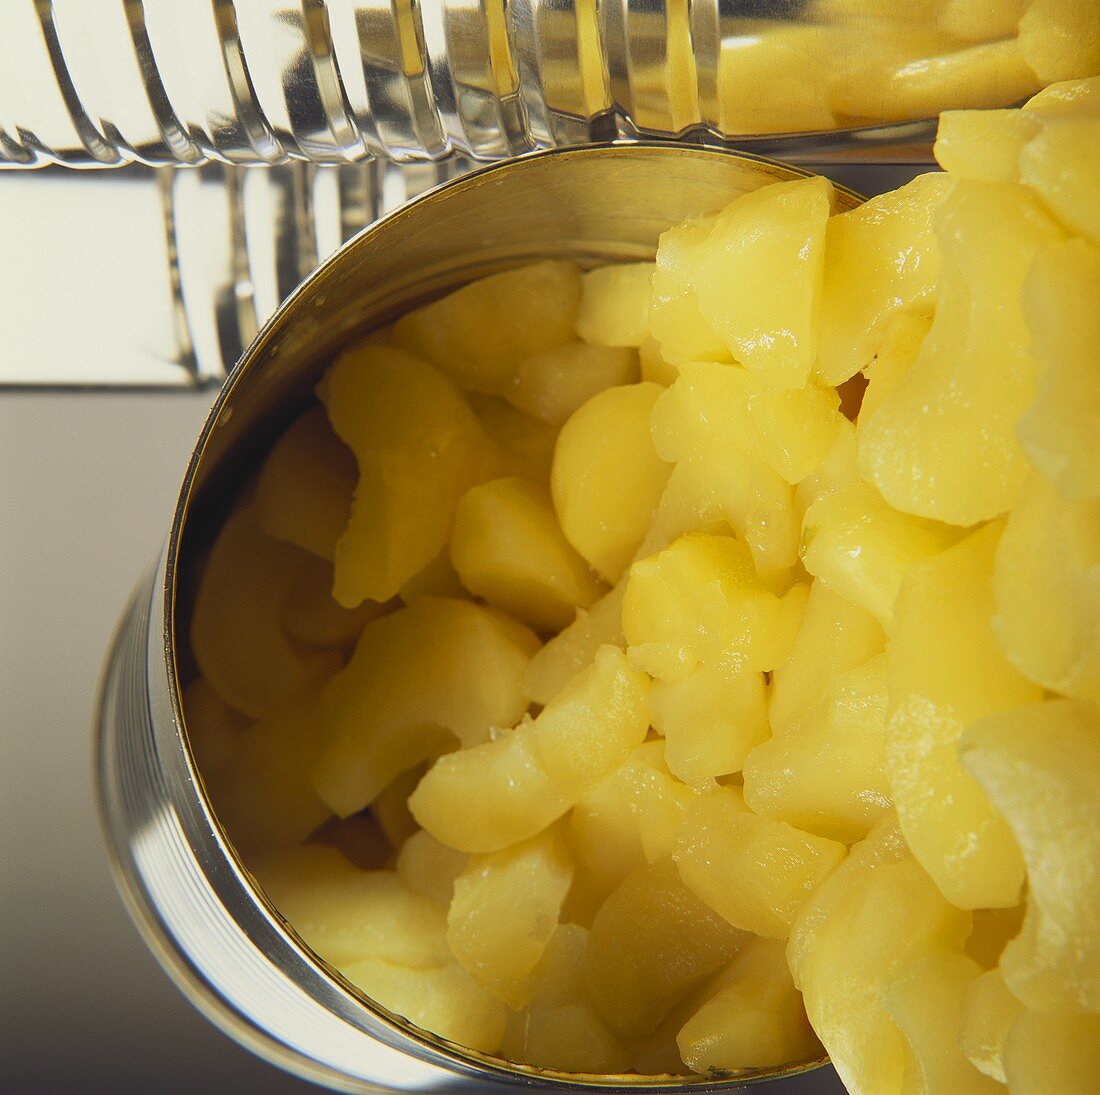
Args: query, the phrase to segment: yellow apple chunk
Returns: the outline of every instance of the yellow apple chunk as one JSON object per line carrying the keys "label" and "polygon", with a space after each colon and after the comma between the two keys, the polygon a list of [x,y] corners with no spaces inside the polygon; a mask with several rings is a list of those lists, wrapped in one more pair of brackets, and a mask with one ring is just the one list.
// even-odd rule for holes
{"label": "yellow apple chunk", "polygon": [[796,486],[794,493],[794,516],[796,523],[796,537],[800,531],[805,512],[818,499],[859,479],[858,457],[856,441],[856,426],[842,416],[832,446],[819,465]]}
{"label": "yellow apple chunk", "polygon": [[589,926],[603,903],[633,870],[647,863],[639,825],[629,810],[634,801],[635,784],[620,767],[570,810],[568,817],[568,838],[575,865],[574,883],[565,910],[568,920]]}
{"label": "yellow apple chunk", "polygon": [[223,766],[203,773],[214,811],[231,841],[250,862],[256,854],[290,846],[303,840],[332,814],[309,782],[309,767],[318,747],[314,696],[239,732],[231,760]]}
{"label": "yellow apple chunk", "polygon": [[557,1007],[532,1011],[526,1020],[525,1043],[520,1060],[538,1067],[569,1073],[595,1074],[601,1076],[625,1073],[629,1065],[629,1056],[624,1042],[613,1033],[588,1001],[582,1000]]}
{"label": "yellow apple chunk", "polygon": [[638,350],[641,380],[659,383],[662,387],[667,387],[674,383],[679,373],[678,367],[666,361],[661,345],[651,335]]}
{"label": "yellow apple chunk", "polygon": [[1019,161],[1021,180],[1036,192],[1072,233],[1087,237],[1094,244],[1100,244],[1100,214],[1097,210],[1096,196],[1100,188],[1100,118],[1062,118],[1047,121],[1042,131],[1022,150]]}
{"label": "yellow apple chunk", "polygon": [[507,1011],[504,1003],[487,991],[456,962],[427,969],[412,969],[375,956],[343,964],[340,971],[349,981],[382,1007],[426,1031],[456,1044],[489,1053],[497,1052],[504,1029]]}
{"label": "yellow apple chunk", "polygon": [[399,773],[448,750],[456,739],[468,746],[487,741],[492,727],[513,725],[529,704],[522,688],[522,674],[539,640],[515,620],[469,602],[426,597],[407,607],[371,622],[364,628],[350,663],[323,690],[317,717],[323,740],[313,767],[313,781],[320,795],[342,817],[364,808]]}
{"label": "yellow apple chunk", "polygon": [[[795,21],[737,19],[734,25],[739,33],[722,39],[718,73],[720,108],[720,129],[727,135],[753,135],[820,131],[834,129],[837,123],[827,104],[827,86],[829,67],[827,40],[817,24],[804,25]],[[760,94],[760,88],[783,85],[785,92],[781,95]]]}
{"label": "yellow apple chunk", "polygon": [[565,922],[557,924],[531,976],[531,992],[528,1006],[531,1012],[559,1007],[582,1000],[586,994],[584,983],[584,956],[587,948],[588,929],[574,923]]}
{"label": "yellow apple chunk", "polygon": [[366,598],[385,602],[441,552],[449,537],[455,503],[468,487],[497,475],[500,454],[451,380],[436,368],[397,349],[362,344],[342,354],[326,375],[324,400],[335,431],[357,456],[359,472],[348,528],[336,545],[334,596],[344,607],[354,607]]}
{"label": "yellow apple chunk", "polygon": [[408,799],[426,770],[426,763],[422,762],[400,773],[372,800],[369,813],[383,832],[391,848],[398,851],[403,847],[405,841],[418,831],[418,826],[408,807]]}
{"label": "yellow apple chunk", "polygon": [[1036,113],[1013,109],[946,111],[940,115],[934,151],[935,158],[942,168],[955,178],[1014,183],[1020,180],[1019,155],[1027,144],[1042,128],[1042,120]]}
{"label": "yellow apple chunk", "polygon": [[847,849],[837,841],[802,832],[784,823],[750,813],[734,789],[719,788],[694,800],[679,831],[673,857],[687,887],[732,926],[767,937],[786,938],[800,905],[843,859]]}
{"label": "yellow apple chunk", "polygon": [[1005,1049],[1005,1066],[1006,1080],[1013,1095],[1050,1095],[1054,1092],[1064,1095],[1092,1095],[1100,1086],[1100,1015],[1048,1016],[1024,1010],[1016,1020],[1010,1030]]}
{"label": "yellow apple chunk", "polygon": [[303,696],[338,669],[342,661],[337,653],[301,647],[291,639],[283,625],[283,610],[293,594],[300,575],[313,562],[309,554],[291,544],[265,536],[258,527],[253,510],[246,508],[232,513],[223,524],[202,569],[189,631],[194,657],[204,678],[223,701],[255,719],[274,715]]}
{"label": "yellow apple chunk", "polygon": [[826,227],[833,200],[833,185],[821,176],[769,185],[735,199],[718,217],[694,255],[693,287],[704,319],[748,372],[775,389],[804,387],[817,353],[818,314],[821,296]]}
{"label": "yellow apple chunk", "polygon": [[[682,0],[674,0],[667,10],[666,19],[667,23],[665,53],[665,62],[659,71],[663,77],[663,95],[667,97],[668,124],[673,132],[681,132],[699,124],[700,118],[696,60],[692,44],[688,5]],[[661,125],[665,111],[660,107],[654,110],[647,95],[637,103],[637,121],[640,126],[650,128]]]}
{"label": "yellow apple chunk", "polygon": [[758,579],[748,547],[729,536],[685,535],[659,554],[633,565],[623,602],[623,627],[632,664],[664,681],[682,680],[702,664],[730,675],[771,670],[788,659],[798,629],[806,597],[806,587],[796,583],[782,598],[765,588]]}
{"label": "yellow apple chunk", "polygon": [[867,34],[893,32],[899,39],[910,40],[919,39],[925,24],[934,20],[938,13],[949,0],[813,0],[813,12],[816,17],[839,24],[847,21],[864,19],[876,22],[857,25],[857,29]]}
{"label": "yellow apple chunk", "polygon": [[579,672],[591,665],[599,646],[607,645],[625,646],[621,621],[621,607],[626,584],[622,581],[588,608],[578,609],[574,621],[545,644],[530,661],[524,675],[524,689],[535,703],[545,705]]}
{"label": "yellow apple chunk", "polygon": [[333,432],[323,408],[315,407],[299,417],[278,439],[264,463],[258,477],[254,502],[258,524],[267,535],[289,542],[329,561],[334,559],[335,546],[348,524],[352,495],[357,479],[356,461],[352,453]]}
{"label": "yellow apple chunk", "polygon": [[1020,304],[1021,288],[1033,259],[1043,247],[1062,238],[1063,232],[1023,187],[963,179],[943,202],[936,216],[936,234],[940,252],[940,282],[935,320],[914,364],[882,404],[859,439],[861,472],[896,510],[965,527],[1002,514],[1015,503],[1027,471],[1027,461],[1015,433],[1016,424],[1033,397],[1037,368]]}
{"label": "yellow apple chunk", "polygon": [[887,705],[886,658],[881,653],[861,667],[833,676],[820,699],[787,732],[778,732],[753,750],[744,761],[744,794],[746,804],[757,814],[783,821],[800,829],[846,843],[862,839],[892,804],[885,764],[885,732]]}
{"label": "yellow apple chunk", "polygon": [[838,122],[881,122],[878,98],[889,75],[908,63],[949,52],[960,44],[935,25],[945,0],[917,0],[911,3],[876,0],[814,0],[814,14],[831,24],[827,40],[834,53],[828,89],[828,101],[840,112]]}
{"label": "yellow apple chunk", "polygon": [[582,294],[576,328],[580,338],[592,345],[611,347],[640,347],[650,334],[648,316],[655,266],[653,261],[603,266],[585,273],[582,277]]}
{"label": "yellow apple chunk", "polygon": [[1024,1007],[1009,991],[1000,970],[995,968],[983,973],[968,985],[964,999],[959,1044],[967,1058],[975,1068],[1003,1085],[1006,1081],[1004,1066],[1004,1046],[1013,1023]]}
{"label": "yellow apple chunk", "polygon": [[768,705],[768,718],[775,734],[785,734],[824,696],[833,678],[863,665],[884,648],[885,637],[880,624],[869,612],[847,600],[819,581],[811,585],[802,621],[790,657],[775,669],[772,675]]}
{"label": "yellow apple chunk", "polygon": [[685,887],[672,861],[667,859],[634,870],[605,902],[591,926],[585,958],[585,978],[590,999],[602,1018],[618,1033],[634,1039],[652,1033],[671,1008],[699,984],[729,962],[747,937],[717,916]]}
{"label": "yellow apple chunk", "polygon": [[999,1085],[974,1067],[962,1051],[959,1042],[966,992],[982,972],[978,964],[962,953],[942,948],[932,948],[901,963],[896,967],[885,988],[883,997],[886,1008],[902,1033],[907,1044],[906,1084],[922,1095],[950,1092],[955,1095],[997,1095]]}
{"label": "yellow apple chunk", "polygon": [[1100,1012],[1100,877],[1095,869],[1100,855],[1100,708],[1085,701],[1053,700],[998,714],[977,723],[968,730],[960,746],[963,766],[976,778],[1008,822],[1027,863],[1029,889],[1021,933],[1006,945],[999,965],[1011,993],[1036,1012],[1060,1015],[1078,1012]]}
{"label": "yellow apple chunk", "polygon": [[337,849],[316,845],[306,845],[269,857],[256,865],[253,874],[277,909],[303,940],[324,960],[339,968],[363,958],[376,957],[413,970],[437,968],[453,961],[447,944],[445,911],[425,898],[407,889],[393,871],[365,871],[351,864]]}
{"label": "yellow apple chunk", "polygon": [[1037,113],[1041,118],[1075,117],[1100,117],[1100,76],[1060,81],[1052,84],[1036,94],[1021,107],[1024,111]]}
{"label": "yellow apple chunk", "polygon": [[631,349],[588,344],[581,341],[574,341],[530,358],[519,365],[514,383],[506,392],[509,402],[522,411],[553,426],[560,426],[584,403],[603,390],[637,381],[639,372],[637,353]]}
{"label": "yellow apple chunk", "polygon": [[952,180],[940,173],[923,174],[897,190],[871,199],[858,207],[829,219],[825,240],[820,342],[815,372],[823,384],[836,386],[868,365],[880,347],[884,322],[899,311],[930,307],[939,274],[939,251],[933,230],[933,215],[953,186]]}
{"label": "yellow apple chunk", "polygon": [[572,865],[559,836],[553,830],[513,847],[487,855],[474,856],[454,884],[454,895],[447,914],[447,941],[456,958],[479,983],[517,1009],[527,1004],[531,991],[530,978],[557,925],[561,907],[572,880]]}
{"label": "yellow apple chunk", "polygon": [[466,852],[494,852],[534,836],[567,812],[572,804],[568,796],[555,786],[543,765],[531,732],[529,720],[481,745],[445,754],[433,764],[408,801],[417,823],[447,846]]}
{"label": "yellow apple chunk", "polygon": [[451,559],[463,585],[490,604],[536,628],[558,632],[573,620],[577,606],[586,607],[596,601],[605,588],[561,533],[548,490],[544,486],[516,478],[494,480],[470,489],[458,502],[451,541]]}
{"label": "yellow apple chunk", "polygon": [[669,855],[692,792],[672,777],[664,759],[664,743],[656,739],[637,746],[621,765],[571,809],[568,821],[568,836],[577,869],[567,905],[568,917],[580,923],[590,924],[605,900],[635,868]]}
{"label": "yellow apple chunk", "polygon": [[823,1051],[805,1015],[801,995],[793,985],[785,957],[785,945],[778,940],[758,939],[749,942],[733,961],[722,988],[703,1004],[680,1030],[676,1041],[686,1064],[696,1072],[767,1068],[819,1058]]}
{"label": "yellow apple chunk", "polygon": [[[636,832],[640,849],[646,861],[653,862],[671,854],[679,826],[694,797],[690,789],[671,775],[665,760],[665,744],[657,739],[639,744],[620,766],[578,804],[571,819],[571,830],[575,838],[579,835],[589,838],[585,842],[591,851],[602,836],[598,822],[611,817],[615,824]],[[603,855],[605,849],[597,848],[598,853]]]}
{"label": "yellow apple chunk", "polygon": [[758,456],[750,453],[736,439],[727,439],[680,451],[654,517],[649,536],[639,551],[639,558],[648,555],[687,533],[733,530],[748,546],[760,574],[775,575],[788,571],[796,562],[799,530],[794,503],[794,492],[788,483]]}
{"label": "yellow apple chunk", "polygon": [[551,478],[553,501],[566,539],[604,577],[614,583],[622,576],[647,532],[670,470],[657,454],[650,437],[649,417],[663,388],[650,382],[606,389],[585,403],[563,426],[556,445]]}
{"label": "yellow apple chunk", "polygon": [[395,864],[397,874],[409,889],[424,896],[445,908],[449,907],[453,896],[454,882],[467,866],[467,856],[441,843],[429,833],[418,829],[403,842]]}
{"label": "yellow apple chunk", "polygon": [[580,673],[544,707],[531,727],[538,753],[554,784],[576,801],[594,787],[629,754],[632,749],[644,740],[649,724],[646,702],[649,682],[645,675],[634,670],[621,650],[613,646],[604,646],[597,651],[592,666]]}
{"label": "yellow apple chunk", "polygon": [[954,37],[976,41],[995,40],[1014,36],[1018,22],[1027,5],[1027,0],[945,0],[937,18],[937,26]]}
{"label": "yellow apple chunk", "polygon": [[608,646],[599,649],[592,665],[572,680],[542,711],[537,718],[488,743],[441,757],[431,768],[409,801],[416,821],[444,843],[467,852],[493,852],[537,834],[591,790],[644,739],[649,724],[644,702],[648,680],[630,667],[622,650]]}
{"label": "yellow apple chunk", "polygon": [[997,613],[993,625],[1002,646],[1013,665],[1032,681],[1055,691],[1100,702],[1100,591],[1096,588],[1100,566],[1100,500],[1069,502],[1052,486],[1035,475],[1018,506],[1011,513],[997,552],[994,579]]}
{"label": "yellow apple chunk", "polygon": [[1022,55],[1043,84],[1095,76],[1100,72],[1100,32],[1097,27],[1095,6],[1089,0],[1031,0],[1019,24],[1019,42]]}
{"label": "yellow apple chunk", "polygon": [[584,962],[589,932],[575,923],[562,923],[557,926],[531,978],[531,996],[528,1010],[521,1014],[522,1027],[509,1059],[559,1071],[604,1074],[624,1072],[629,1064],[629,1055],[622,1041],[603,1021],[588,1000],[584,982]]}
{"label": "yellow apple chunk", "polygon": [[[913,858],[893,850],[891,840],[881,844],[881,832],[869,858],[843,874],[840,869],[819,891],[817,903],[812,899],[795,925],[787,955],[801,954],[798,963],[791,961],[810,1022],[822,1042],[847,1091],[855,1095],[871,1095],[906,1090],[904,1079],[912,1068],[905,1039],[886,1008],[884,992],[893,971],[908,957],[932,946],[959,948],[970,928],[970,915],[952,907]],[[811,939],[802,938],[804,922]]]}
{"label": "yellow apple chunk", "polygon": [[308,646],[331,647],[345,647],[354,642],[365,625],[386,611],[388,607],[373,601],[365,601],[351,610],[337,603],[332,595],[333,581],[333,566],[318,557],[311,557],[308,561],[304,560],[294,585],[283,607],[282,622],[287,635],[294,641]]}
{"label": "yellow apple chunk", "polygon": [[467,400],[486,433],[494,440],[500,452],[501,468],[504,473],[542,483],[548,482],[558,430],[554,425],[525,413],[502,398],[468,393]]}
{"label": "yellow apple chunk", "polygon": [[852,846],[848,855],[801,907],[788,939],[787,958],[795,985],[801,988],[803,975],[808,963],[812,959],[819,936],[850,894],[866,877],[867,872],[886,864],[895,863],[911,857],[895,815],[892,811],[879,820],[865,839]]}
{"label": "yellow apple chunk", "polygon": [[863,482],[840,488],[811,505],[804,518],[802,556],[807,571],[832,590],[873,614],[885,628],[891,625],[895,601],[904,576],[912,565],[943,550],[958,539],[958,530],[892,510],[873,487]]}
{"label": "yellow apple chunk", "polygon": [[698,255],[716,217],[703,217],[687,221],[664,232],[659,239],[649,312],[651,331],[665,361],[675,367],[687,361],[727,361],[731,359],[729,348],[711,328],[701,313],[697,293]]}
{"label": "yellow apple chunk", "polygon": [[677,1037],[681,1029],[687,1021],[721,982],[725,970],[721,970],[693,990],[672,1008],[651,1035],[633,1043],[631,1055],[631,1068],[641,1076],[680,1077],[691,1076],[692,1070],[684,1062],[677,1043]]}
{"label": "yellow apple chunk", "polygon": [[883,123],[935,117],[939,111],[1011,106],[1037,91],[1042,83],[1028,64],[1015,37],[952,49],[951,39],[944,39],[941,52],[920,55],[892,63],[888,55],[883,62],[874,52],[865,63],[849,66],[832,83],[829,102],[835,112]]}
{"label": "yellow apple chunk", "polygon": [[1023,285],[1024,314],[1040,366],[1034,400],[1021,419],[1018,432],[1023,447],[1036,468],[1069,499],[1100,499],[1100,432],[1094,428],[1100,415],[1100,371],[1095,368],[1096,348],[1100,340],[1100,250],[1079,239],[1045,248],[1036,258]]}
{"label": "yellow apple chunk", "polygon": [[[881,342],[873,362],[865,366],[864,373],[867,380],[856,424],[856,438],[863,439],[878,409],[888,398],[915,363],[932,325],[932,316],[916,313],[898,312],[886,321],[882,329]],[[854,478],[858,478],[858,455]]]}
{"label": "yellow apple chunk", "polygon": [[404,605],[408,606],[421,597],[468,599],[468,594],[452,564],[448,547],[402,585],[397,596]]}
{"label": "yellow apple chunk", "polygon": [[521,361],[572,340],[581,294],[581,272],[572,262],[550,259],[471,282],[439,300],[404,315],[393,327],[392,343],[427,360],[450,375],[461,388],[488,394],[504,394]]}
{"label": "yellow apple chunk", "polygon": [[1024,874],[1021,853],[1005,819],[959,762],[958,743],[965,728],[976,719],[1037,699],[1041,692],[1010,666],[993,636],[992,564],[1002,528],[990,523],[951,549],[914,566],[903,583],[888,646],[891,715],[887,731],[887,767],[901,825],[913,853],[950,901],[961,908],[1010,907],[1017,903]]}
{"label": "yellow apple chunk", "polygon": [[658,451],[665,459],[678,460],[714,446],[728,445],[731,439],[761,459],[790,484],[798,483],[819,465],[833,445],[840,424],[836,392],[813,385],[797,389],[776,390],[738,366],[708,363],[686,363],[680,367],[678,379],[657,401],[651,420],[651,431]]}
{"label": "yellow apple chunk", "polygon": [[649,694],[649,708],[653,726],[665,737],[665,756],[670,772],[690,787],[705,788],[716,778],[740,771],[748,754],[769,736],[764,678],[758,671],[731,676],[702,664],[686,677],[674,682],[655,681]]}
{"label": "yellow apple chunk", "polygon": [[184,688],[181,696],[186,739],[196,766],[204,781],[231,766],[243,732],[250,721],[220,698],[205,679],[197,677]]}

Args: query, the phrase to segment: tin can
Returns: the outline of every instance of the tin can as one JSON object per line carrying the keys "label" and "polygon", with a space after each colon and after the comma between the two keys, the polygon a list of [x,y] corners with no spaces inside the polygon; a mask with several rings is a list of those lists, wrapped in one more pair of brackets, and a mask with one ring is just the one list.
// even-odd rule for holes
{"label": "tin can", "polygon": [[1042,33],[1017,34],[1018,0],[940,6],[848,0],[298,0],[101,0],[6,0],[0,37],[0,167],[30,167],[51,163],[94,168],[121,164],[278,163],[290,159],[339,164],[375,157],[404,161],[442,158],[456,152],[487,161],[538,148],[644,135],[750,144],[775,141],[784,158],[832,153],[855,160],[882,153],[928,155],[936,116],[942,109],[1010,106],[1043,86],[1029,60],[1039,66],[1045,49]]}
{"label": "tin can", "polygon": [[[571,1077],[504,1063],[436,1039],[376,1006],[317,958],[279,915],[244,868],[209,802],[188,742],[180,699],[181,680],[189,673],[186,621],[196,562],[236,489],[274,437],[301,406],[333,354],[349,340],[464,282],[537,258],[562,256],[585,265],[652,258],[660,232],[686,217],[717,211],[740,193],[802,174],[795,169],[737,153],[643,143],[540,152],[466,174],[426,193],[364,230],[309,276],[266,324],[230,375],[204,427],[186,472],[164,551],[125,614],[106,668],[99,713],[98,774],[102,818],[121,891],[134,919],[167,971],[201,1011],[241,1043],[289,1071],[341,1090],[360,1092],[561,1088],[567,1090],[727,1090],[749,1079],[774,1079],[784,1071],[717,1079]],[[858,205],[858,196],[838,188],[839,208]]]}

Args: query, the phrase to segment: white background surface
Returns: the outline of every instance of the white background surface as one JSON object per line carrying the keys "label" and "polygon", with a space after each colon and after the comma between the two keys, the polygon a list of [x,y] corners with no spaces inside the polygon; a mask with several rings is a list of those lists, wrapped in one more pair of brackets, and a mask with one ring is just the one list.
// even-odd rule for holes
{"label": "white background surface", "polygon": [[0,383],[120,383],[175,384],[185,380],[184,370],[170,363],[175,353],[165,231],[160,198],[149,173],[124,172],[80,174],[56,170],[0,173],[0,363]]}

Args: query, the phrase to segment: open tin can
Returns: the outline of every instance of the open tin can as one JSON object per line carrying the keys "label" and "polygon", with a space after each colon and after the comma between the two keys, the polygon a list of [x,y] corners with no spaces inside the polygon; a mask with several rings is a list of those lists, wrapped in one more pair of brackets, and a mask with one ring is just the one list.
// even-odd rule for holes
{"label": "open tin can", "polygon": [[[545,151],[479,170],[430,191],[364,230],[307,278],[260,332],[228,379],[203,429],[186,472],[163,554],[126,613],[106,669],[99,712],[98,771],[101,810],[119,884],[132,915],[163,965],[196,1006],[228,1034],[270,1061],[316,1082],[347,1091],[435,1091],[540,1088],[604,1091],[730,1090],[749,1080],[778,1079],[780,1090],[808,1090],[801,1073],[822,1061],[749,1075],[691,1078],[570,1076],[504,1063],[437,1039],[373,1004],[315,956],[277,912],[244,868],[209,802],[189,744],[179,694],[188,673],[187,620],[195,566],[239,485],[307,398],[324,367],[349,340],[464,282],[543,257],[569,258],[584,266],[652,258],[661,231],[690,216],[712,213],[741,193],[805,173],[755,157],[717,150],[637,143]],[[839,210],[859,204],[856,194],[837,188]]]}

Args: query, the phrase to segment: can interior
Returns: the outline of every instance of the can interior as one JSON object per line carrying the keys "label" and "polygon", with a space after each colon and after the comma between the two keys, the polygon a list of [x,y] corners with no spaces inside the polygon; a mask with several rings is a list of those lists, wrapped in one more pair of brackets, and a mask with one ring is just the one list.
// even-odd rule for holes
{"label": "can interior", "polygon": [[[304,281],[266,325],[230,375],[208,419],[190,463],[177,506],[170,540],[164,597],[173,704],[190,765],[194,768],[180,710],[181,686],[197,674],[188,639],[192,603],[204,555],[239,492],[275,440],[312,397],[312,388],[339,350],[358,337],[471,280],[541,258],[568,258],[583,266],[653,258],[661,231],[688,217],[715,213],[738,195],[772,182],[802,177],[806,172],[758,158],[719,150],[636,143],[545,151],[473,172],[425,194],[361,232]],[[388,1021],[410,1043],[496,1074],[589,1090],[674,1090],[703,1085],[709,1090],[798,1073],[825,1063],[821,1059],[773,1069],[708,1077],[580,1076],[507,1063],[435,1038],[376,1005],[313,954],[290,927],[290,943],[304,951],[357,1000]],[[194,786],[243,877],[250,878],[205,796],[200,774]],[[837,186],[837,210],[852,208],[863,199]],[[253,880],[250,897],[278,915]]]}

